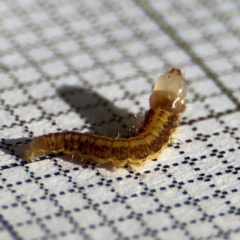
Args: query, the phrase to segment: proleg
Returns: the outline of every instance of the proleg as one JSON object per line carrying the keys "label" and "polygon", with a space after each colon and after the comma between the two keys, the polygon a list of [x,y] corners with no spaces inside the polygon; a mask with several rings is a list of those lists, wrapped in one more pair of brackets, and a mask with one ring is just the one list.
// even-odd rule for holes
{"label": "proleg", "polygon": [[94,163],[101,164],[111,162],[114,166],[119,167],[126,165],[126,164],[139,165],[145,162],[145,160],[155,157],[165,148],[174,131],[175,131],[178,125],[180,116],[184,111],[186,107],[185,99],[187,92],[187,84],[180,70],[173,68],[173,69],[161,76],[154,85],[154,88],[149,100],[150,104],[150,109],[145,113],[145,117],[136,135],[129,138],[111,138],[88,133],[80,133],[71,131],[59,133],[52,133],[35,138],[30,144],[30,148],[26,151],[26,156],[29,161],[34,161],[39,157],[50,154],[55,154],[63,152],[65,154],[77,155],[82,159],[88,160]]}

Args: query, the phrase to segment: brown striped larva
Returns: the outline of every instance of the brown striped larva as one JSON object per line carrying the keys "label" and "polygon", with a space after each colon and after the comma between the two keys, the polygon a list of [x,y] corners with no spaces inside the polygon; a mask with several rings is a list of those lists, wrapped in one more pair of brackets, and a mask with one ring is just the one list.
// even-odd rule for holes
{"label": "brown striped larva", "polygon": [[66,154],[77,155],[84,159],[88,160],[94,163],[101,164],[111,162],[114,166],[119,167],[126,165],[127,163],[135,165],[141,164],[147,159],[155,157],[164,149],[172,134],[178,126],[180,115],[185,111],[185,98],[187,91],[187,84],[180,70],[173,68],[173,69],[161,76],[154,86],[154,90],[150,97],[150,109],[145,113],[145,117],[136,135],[129,138],[117,138],[113,139],[105,136],[100,136],[89,133],[80,133],[71,131],[59,133],[52,133],[35,138],[30,144],[30,148],[26,153],[27,159],[33,161],[38,157],[49,154],[62,152]]}

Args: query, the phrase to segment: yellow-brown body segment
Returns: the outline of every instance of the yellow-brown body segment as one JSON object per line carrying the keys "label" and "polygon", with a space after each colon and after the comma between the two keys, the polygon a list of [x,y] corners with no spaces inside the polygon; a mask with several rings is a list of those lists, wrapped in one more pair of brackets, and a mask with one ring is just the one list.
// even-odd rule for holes
{"label": "yellow-brown body segment", "polygon": [[[137,164],[142,164],[146,159],[155,157],[162,150],[163,150],[178,125],[179,119],[180,116],[185,109],[185,95],[181,95],[184,90],[186,93],[186,89],[182,89],[178,92],[174,91],[167,91],[164,89],[170,87],[161,81],[165,81],[169,78],[180,77],[185,81],[182,76],[180,70],[176,69],[172,69],[171,71],[162,76],[164,79],[159,79],[155,86],[158,84],[159,88],[154,91],[150,98],[150,109],[146,112],[144,121],[142,123],[137,134],[133,137],[127,138],[118,138],[114,139],[103,136],[99,136],[94,134],[73,132],[52,133],[38,137],[31,142],[30,148],[26,153],[27,158],[33,162],[37,157],[53,153],[58,153],[62,152],[68,154],[77,155],[83,159],[89,160],[95,163],[101,164],[109,162],[118,167],[126,165],[128,163],[136,165]],[[174,86],[176,89],[176,82]]]}

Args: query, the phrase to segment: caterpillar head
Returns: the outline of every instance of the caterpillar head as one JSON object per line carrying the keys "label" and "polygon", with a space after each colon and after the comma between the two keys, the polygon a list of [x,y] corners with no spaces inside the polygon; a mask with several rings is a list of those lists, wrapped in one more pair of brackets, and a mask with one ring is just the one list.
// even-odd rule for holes
{"label": "caterpillar head", "polygon": [[182,112],[185,110],[185,99],[187,92],[187,85],[186,81],[181,72],[179,69],[173,68],[173,69],[159,77],[157,81],[154,86],[154,91],[150,98],[150,104],[151,108],[155,109],[156,108],[160,108],[164,109],[168,111],[172,111],[177,113]]}

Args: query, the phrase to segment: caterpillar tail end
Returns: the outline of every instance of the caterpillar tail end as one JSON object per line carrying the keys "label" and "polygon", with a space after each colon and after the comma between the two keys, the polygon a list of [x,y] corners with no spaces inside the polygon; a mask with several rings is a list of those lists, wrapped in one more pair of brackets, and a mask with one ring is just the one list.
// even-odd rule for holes
{"label": "caterpillar tail end", "polygon": [[25,153],[25,157],[27,161],[31,162],[35,162],[37,158],[41,157],[42,156],[46,154],[41,153],[43,152],[32,150],[33,149],[28,149]]}
{"label": "caterpillar tail end", "polygon": [[27,161],[32,162],[36,161],[36,159],[40,157],[48,154],[45,149],[45,146],[43,137],[39,137],[35,139],[30,143],[30,148],[25,152],[25,156]]}

